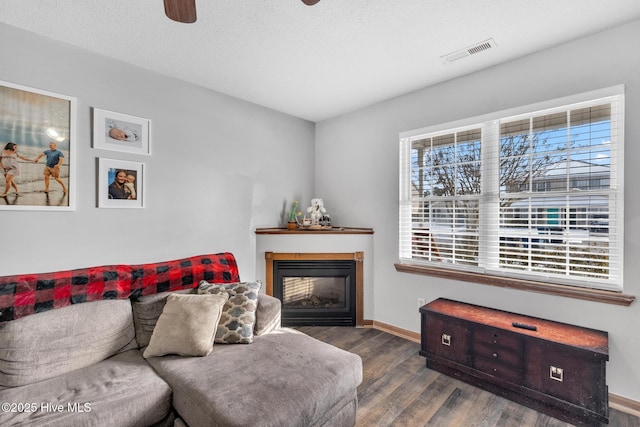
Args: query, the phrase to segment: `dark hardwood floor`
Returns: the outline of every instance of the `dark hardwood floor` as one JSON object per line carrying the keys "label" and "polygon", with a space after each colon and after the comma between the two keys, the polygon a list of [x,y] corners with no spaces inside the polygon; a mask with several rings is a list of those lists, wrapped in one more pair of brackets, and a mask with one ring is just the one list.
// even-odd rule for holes
{"label": "dark hardwood floor", "polygon": [[[422,426],[465,427],[470,426],[495,427],[520,427],[524,426],[551,427],[562,427],[571,425],[556,419],[426,368],[425,358],[418,354],[421,345],[372,328],[326,327],[312,326],[294,328],[315,338],[360,355],[363,362],[363,381],[358,390],[359,406],[357,420],[357,427],[382,426],[400,426],[405,427]],[[610,408],[610,427],[640,427],[640,418]]]}

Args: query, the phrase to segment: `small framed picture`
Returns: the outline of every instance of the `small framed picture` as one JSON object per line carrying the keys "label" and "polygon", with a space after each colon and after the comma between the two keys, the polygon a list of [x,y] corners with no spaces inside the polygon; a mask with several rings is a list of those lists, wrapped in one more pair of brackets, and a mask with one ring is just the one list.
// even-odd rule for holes
{"label": "small framed picture", "polygon": [[0,210],[75,210],[75,190],[76,98],[10,83],[0,81]]}
{"label": "small framed picture", "polygon": [[98,208],[144,208],[144,163],[136,162],[99,158],[98,163]]}
{"label": "small framed picture", "polygon": [[151,122],[150,120],[125,114],[93,108],[93,147],[95,148],[139,154],[150,155],[150,144]]}

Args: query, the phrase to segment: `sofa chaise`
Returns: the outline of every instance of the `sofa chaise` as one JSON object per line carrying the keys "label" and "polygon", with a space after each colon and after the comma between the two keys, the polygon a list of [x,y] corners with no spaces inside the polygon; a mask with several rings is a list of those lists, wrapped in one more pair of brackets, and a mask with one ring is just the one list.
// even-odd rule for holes
{"label": "sofa chaise", "polygon": [[[354,426],[357,406],[357,387],[362,380],[362,362],[358,356],[317,340],[297,331],[280,327],[280,301],[257,290],[259,283],[245,293],[233,254],[223,253],[152,264],[106,266],[51,273],[0,277],[0,425],[79,426]],[[190,339],[191,333],[204,336],[203,344],[210,346],[204,356],[181,356],[182,342],[176,352],[158,356],[153,353],[166,337],[160,331],[179,331],[178,339]],[[219,311],[214,342],[208,321],[197,323],[199,314]],[[239,301],[249,304],[245,313],[236,318]],[[215,308],[200,310],[201,305],[215,300]],[[169,317],[177,306],[179,317]]]}

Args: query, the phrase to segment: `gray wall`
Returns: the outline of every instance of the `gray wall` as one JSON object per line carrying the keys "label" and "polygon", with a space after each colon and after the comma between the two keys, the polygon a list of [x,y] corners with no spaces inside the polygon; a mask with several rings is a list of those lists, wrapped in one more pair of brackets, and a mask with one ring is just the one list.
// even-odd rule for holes
{"label": "gray wall", "polygon": [[[633,119],[640,114],[640,62],[636,42],[640,36],[640,21],[635,23],[375,105],[316,125],[100,56],[88,53],[0,24],[0,79],[78,98],[77,209],[71,212],[0,211],[3,226],[0,250],[0,275],[48,271],[113,263],[160,261],[207,252],[232,251],[238,258],[242,277],[249,280],[255,273],[255,227],[280,224],[285,203],[294,198],[307,201],[314,196],[322,197],[336,225],[374,227],[374,301],[365,301],[376,321],[419,332],[417,298],[446,297],[605,330],[610,333],[609,391],[640,402],[640,372],[639,302],[622,307],[395,272],[393,265],[398,260],[398,136],[399,132],[619,84],[626,84],[626,182],[635,183],[634,167],[640,160],[640,121]],[[142,210],[96,209],[96,157],[143,161],[147,164],[147,207]],[[91,149],[90,106],[153,119],[152,157],[128,155]],[[640,254],[640,198],[634,185],[626,185],[625,293],[640,295],[640,264],[634,262]]]}
{"label": "gray wall", "polygon": [[[308,201],[312,196],[314,173],[314,124],[120,62],[61,44],[0,23],[0,80],[70,96],[77,97],[77,139],[76,153],[77,177],[76,210],[71,212],[33,211],[0,211],[0,221],[3,225],[0,240],[0,275],[48,271],[114,263],[132,263],[167,260],[204,253],[232,251],[238,259],[241,277],[252,280],[255,269],[255,227],[281,224],[285,204],[296,198]],[[146,168],[146,209],[97,209],[96,204],[96,161],[98,157],[145,162]],[[143,156],[93,149],[91,145],[91,106],[152,119],[152,156]]]}
{"label": "gray wall", "polygon": [[625,259],[624,292],[640,296],[640,242],[640,203],[636,174],[640,156],[640,58],[637,42],[640,38],[640,21],[625,26],[543,51],[526,57],[393,99],[317,124],[316,137],[316,192],[331,210],[333,220],[338,224],[374,227],[374,320],[416,332],[420,329],[417,299],[421,297],[427,300],[444,297],[608,331],[610,342],[610,361],[608,365],[609,391],[640,402],[640,366],[637,362],[640,351],[640,301],[624,307],[397,272],[393,266],[398,260],[398,189],[399,133],[406,131],[621,84],[626,85],[625,168]]}

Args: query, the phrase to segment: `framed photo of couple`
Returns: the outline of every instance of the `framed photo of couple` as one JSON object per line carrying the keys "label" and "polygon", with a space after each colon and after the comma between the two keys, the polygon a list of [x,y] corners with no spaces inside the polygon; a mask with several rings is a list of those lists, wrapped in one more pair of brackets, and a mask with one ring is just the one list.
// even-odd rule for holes
{"label": "framed photo of couple", "polygon": [[98,208],[144,208],[144,164],[139,162],[99,158],[98,163]]}
{"label": "framed photo of couple", "polygon": [[130,115],[93,108],[93,147],[96,148],[137,154],[150,155],[150,144],[151,122],[150,120]]}
{"label": "framed photo of couple", "polygon": [[75,181],[76,107],[76,98],[6,82],[0,81],[0,178],[0,210],[75,210]]}

